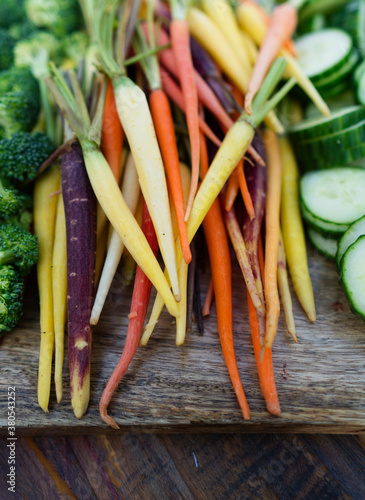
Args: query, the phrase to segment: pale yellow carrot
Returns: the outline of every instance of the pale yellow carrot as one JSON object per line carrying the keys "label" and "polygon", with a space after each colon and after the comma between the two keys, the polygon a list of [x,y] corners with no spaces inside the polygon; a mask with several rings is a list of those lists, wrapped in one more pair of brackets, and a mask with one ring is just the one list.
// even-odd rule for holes
{"label": "pale yellow carrot", "polygon": [[52,259],[56,216],[57,200],[57,196],[50,196],[60,189],[60,173],[59,166],[52,166],[37,179],[34,189],[34,231],[38,238],[39,252],[39,259],[37,265],[37,274],[40,303],[40,328],[41,332],[39,362],[38,385],[38,402],[43,411],[48,412],[48,408],[50,393],[52,365],[52,360],[55,340],[54,327],[52,283]]}
{"label": "pale yellow carrot", "polygon": [[264,269],[265,281],[266,321],[265,347],[271,348],[276,335],[280,311],[280,305],[277,280],[278,251],[280,227],[280,206],[281,192],[282,170],[280,150],[278,140],[276,136],[273,132],[266,130],[263,135],[264,142],[267,156],[267,192],[265,208],[265,265]]}
{"label": "pale yellow carrot", "polygon": [[288,333],[290,334],[295,342],[298,343],[296,332],[293,310],[287,270],[285,252],[282,235],[280,230],[279,244],[278,251],[278,285],[282,303],[285,315],[285,319]]}
{"label": "pale yellow carrot", "polygon": [[64,357],[64,336],[67,312],[67,261],[65,216],[63,200],[62,194],[58,194],[57,213],[55,227],[52,264],[52,283],[55,341],[55,364],[54,377],[57,402],[61,402],[63,390],[62,385],[62,376]]}
{"label": "pale yellow carrot", "polygon": [[299,173],[296,159],[288,139],[284,137],[280,139],[280,150],[282,159],[283,175],[281,209],[281,220],[286,257],[295,292],[299,301],[311,322],[316,320],[316,315],[315,304],[312,285],[308,267],[305,236],[301,215],[299,200]]}

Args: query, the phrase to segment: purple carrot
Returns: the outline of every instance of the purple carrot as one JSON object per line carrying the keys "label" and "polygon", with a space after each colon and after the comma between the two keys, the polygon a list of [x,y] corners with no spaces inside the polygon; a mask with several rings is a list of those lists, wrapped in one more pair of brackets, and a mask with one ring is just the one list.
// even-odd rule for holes
{"label": "purple carrot", "polygon": [[70,151],[62,157],[61,170],[62,189],[65,211],[67,243],[67,297],[68,319],[68,343],[71,397],[73,410],[77,418],[81,418],[87,409],[90,392],[90,366],[92,335],[92,330],[89,324],[94,295],[94,282],[96,251],[96,201],[87,174],[80,145],[75,141]]}
{"label": "purple carrot", "polygon": [[[113,394],[122,378],[127,371],[131,362],[135,356],[142,331],[145,318],[147,311],[152,285],[150,281],[139,267],[137,267],[129,317],[129,322],[125,344],[123,351],[117,366],[112,374],[104,391],[99,404],[99,412],[102,419],[108,424],[117,429],[118,426],[112,417],[108,415],[107,408]],[[145,203],[144,202],[142,225],[142,229],[153,252],[157,257],[158,249],[158,242],[152,221]]]}
{"label": "purple carrot", "polygon": [[190,47],[194,66],[214,92],[220,101],[227,113],[232,114],[233,112],[240,111],[240,108],[236,101],[232,95],[232,91],[228,84],[221,77],[214,62],[208,54],[194,38],[190,36]]}
{"label": "purple carrot", "polygon": [[[263,284],[260,269],[258,252],[258,248],[265,207],[266,191],[266,167],[256,162],[247,161],[245,164],[245,173],[248,189],[251,195],[255,213],[255,217],[252,221],[246,212],[244,216],[243,227],[243,234],[247,250],[250,256],[252,269],[260,299],[264,305],[264,297]],[[265,150],[261,138],[256,134],[252,144],[255,149],[264,161],[266,160]],[[265,326],[259,322],[260,338],[262,342],[265,334]]]}

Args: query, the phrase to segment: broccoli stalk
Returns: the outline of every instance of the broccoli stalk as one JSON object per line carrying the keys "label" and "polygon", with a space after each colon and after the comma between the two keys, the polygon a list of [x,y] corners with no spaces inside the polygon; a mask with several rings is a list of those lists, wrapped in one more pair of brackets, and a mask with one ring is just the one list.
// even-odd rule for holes
{"label": "broccoli stalk", "polygon": [[14,269],[12,266],[4,266],[0,268],[0,335],[14,328],[20,318],[22,311],[23,279]]}
{"label": "broccoli stalk", "polygon": [[0,226],[0,267],[9,264],[14,266],[21,276],[24,276],[28,274],[38,259],[38,238],[22,228],[9,224],[4,224]]}

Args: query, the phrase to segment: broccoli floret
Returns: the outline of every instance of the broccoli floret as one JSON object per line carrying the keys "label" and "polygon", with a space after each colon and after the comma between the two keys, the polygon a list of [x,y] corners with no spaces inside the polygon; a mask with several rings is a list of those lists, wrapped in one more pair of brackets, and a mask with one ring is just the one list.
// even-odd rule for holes
{"label": "broccoli floret", "polygon": [[14,49],[15,41],[9,32],[3,29],[0,29],[0,70],[4,70],[9,68],[13,64],[14,56]]}
{"label": "broccoli floret", "polygon": [[37,120],[40,108],[40,99],[38,83],[31,73],[28,68],[21,68],[14,67],[0,73],[0,138],[8,137],[13,133],[20,131],[30,131],[34,126]]}
{"label": "broccoli floret", "polygon": [[19,320],[22,313],[22,300],[24,283],[23,282],[23,278],[16,272],[12,266],[8,265],[0,268],[0,335],[14,328]]}
{"label": "broccoli floret", "polygon": [[10,217],[5,220],[0,220],[0,225],[5,223],[13,225],[21,228],[27,231],[29,231],[33,218],[32,212],[28,210],[24,210],[17,215]]}
{"label": "broccoli floret", "polygon": [[29,196],[20,192],[16,189],[11,187],[6,187],[3,183],[0,178],[0,220],[3,219],[7,220],[10,217],[20,214],[24,209],[28,200]]}
{"label": "broccoli floret", "polygon": [[25,15],[24,4],[24,0],[0,0],[0,28],[8,28],[12,24],[20,22]]}
{"label": "broccoli floret", "polygon": [[89,37],[85,32],[77,31],[63,38],[61,45],[62,55],[67,60],[63,62],[63,67],[76,68],[78,67],[80,63],[85,57],[89,44]]}
{"label": "broccoli floret", "polygon": [[22,183],[34,180],[37,174],[38,169],[43,162],[51,155],[55,148],[51,140],[46,134],[39,132],[32,134],[28,132],[19,132],[8,138],[0,140],[0,174],[2,178],[7,180],[12,185],[19,187]]}
{"label": "broccoli floret", "polygon": [[24,276],[28,274],[38,259],[38,240],[36,236],[19,227],[7,223],[0,226],[0,268],[4,265],[10,264],[14,266],[20,275]]}
{"label": "broccoli floret", "polygon": [[9,32],[13,38],[17,41],[28,38],[35,34],[38,30],[31,21],[25,18],[25,19],[18,23],[16,23],[10,26],[9,31]]}
{"label": "broccoli floret", "polygon": [[56,63],[59,63],[60,49],[60,42],[55,36],[49,33],[41,31],[38,31],[27,38],[19,41],[16,45],[14,51],[15,65],[18,67],[29,68],[35,78],[39,79],[49,74],[48,63],[50,59]]}
{"label": "broccoli floret", "polygon": [[82,17],[77,0],[26,0],[25,5],[26,15],[36,26],[44,28],[60,38],[66,34],[74,31],[80,28],[82,24]]}

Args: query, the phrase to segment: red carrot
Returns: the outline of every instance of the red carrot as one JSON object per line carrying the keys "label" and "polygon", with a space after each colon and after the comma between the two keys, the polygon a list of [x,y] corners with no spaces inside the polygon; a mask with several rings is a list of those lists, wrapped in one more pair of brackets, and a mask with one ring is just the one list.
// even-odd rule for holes
{"label": "red carrot", "polygon": [[[203,221],[203,227],[209,254],[214,290],[217,314],[218,330],[224,358],[230,375],[233,386],[245,420],[250,419],[250,411],[242,385],[239,374],[234,350],[233,331],[232,308],[231,260],[228,239],[220,206],[219,200],[216,199],[207,214]],[[201,171],[203,178],[208,170],[208,156],[205,138],[201,135]]]}
{"label": "red carrot", "polygon": [[209,315],[210,313],[211,304],[212,304],[214,297],[214,289],[212,277],[211,277],[207,291],[202,311],[203,317]]}
{"label": "red carrot", "polygon": [[238,193],[240,189],[240,187],[238,175],[238,166],[237,166],[232,173],[228,181],[225,196],[225,202],[224,207],[226,211],[232,210],[231,209],[236,199]]}
{"label": "red carrot", "polygon": [[238,176],[239,186],[244,203],[246,209],[249,216],[252,221],[255,216],[255,211],[253,205],[252,198],[247,185],[246,178],[244,172],[244,164],[242,159],[237,166],[238,172]]}
{"label": "red carrot", "polygon": [[[127,372],[128,368],[136,353],[143,327],[148,305],[152,285],[150,281],[139,267],[137,268],[129,317],[129,322],[124,349],[117,366],[109,380],[107,385],[102,395],[99,405],[99,411],[103,420],[117,430],[118,426],[112,417],[107,414],[107,408],[113,394],[125,373]],[[144,202],[142,229],[156,257],[158,251],[158,243],[155,231],[146,205]]]}
{"label": "red carrot", "polygon": [[68,320],[68,342],[71,394],[72,404],[76,417],[81,418],[87,409],[90,392],[90,366],[92,331],[89,321],[93,302],[96,243],[96,201],[86,170],[81,149],[78,143],[74,143],[70,152],[63,156],[61,167],[62,190],[64,202],[67,239],[67,298]]}
{"label": "red carrot", "polygon": [[265,38],[261,46],[255,65],[252,72],[245,97],[245,109],[248,114],[252,114],[251,104],[262,83],[271,64],[283,46],[286,41],[290,39],[296,28],[297,24],[297,11],[295,7],[288,3],[276,6],[273,12]]}
{"label": "red carrot", "polygon": [[198,111],[198,98],[194,74],[194,70],[190,48],[190,37],[188,24],[185,19],[176,18],[173,7],[173,19],[170,24],[170,28],[172,47],[178,67],[179,77],[184,98],[189,135],[191,147],[191,155],[192,177],[191,185],[188,203],[186,210],[185,220],[188,220],[190,212],[198,186],[200,152],[199,141],[200,141]]}

